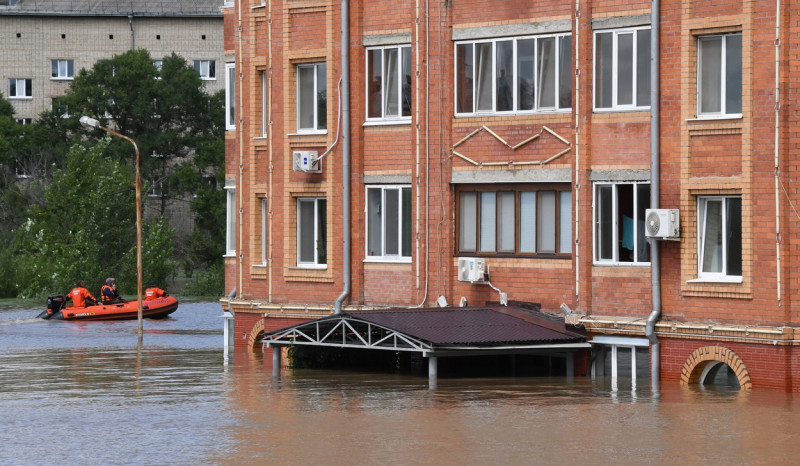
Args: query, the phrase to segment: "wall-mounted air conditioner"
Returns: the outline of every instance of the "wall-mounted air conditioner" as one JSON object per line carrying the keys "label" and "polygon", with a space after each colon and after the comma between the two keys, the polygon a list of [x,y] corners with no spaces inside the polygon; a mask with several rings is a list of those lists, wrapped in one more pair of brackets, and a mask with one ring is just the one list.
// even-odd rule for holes
{"label": "wall-mounted air conditioner", "polygon": [[652,238],[678,240],[680,237],[679,209],[647,209],[645,215],[645,233],[647,237]]}
{"label": "wall-mounted air conditioner", "polygon": [[478,283],[486,283],[486,269],[485,260],[482,258],[458,258],[458,280],[463,282]]}
{"label": "wall-mounted air conditioner", "polygon": [[293,166],[293,170],[310,173],[321,173],[321,163],[319,159],[317,151],[293,151],[292,154]]}

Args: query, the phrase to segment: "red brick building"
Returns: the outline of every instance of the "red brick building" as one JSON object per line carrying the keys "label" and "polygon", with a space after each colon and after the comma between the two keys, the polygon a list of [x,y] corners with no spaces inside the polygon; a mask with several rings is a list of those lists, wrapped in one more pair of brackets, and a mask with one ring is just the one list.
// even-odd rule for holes
{"label": "red brick building", "polygon": [[[661,0],[655,13],[647,1],[429,1],[237,0],[224,7],[229,109],[226,148],[229,229],[224,308],[233,316],[228,336],[236,347],[251,347],[260,333],[346,309],[472,304],[498,300],[498,289],[511,300],[541,303],[542,309],[585,327],[594,345],[593,373],[623,376],[654,369],[663,382],[701,383],[726,374],[741,386],[800,390],[796,289],[798,201],[794,102],[800,27],[792,20],[800,11],[795,2],[733,1],[713,2]],[[459,280],[459,258],[483,260],[492,286]],[[658,73],[650,72],[653,49]]]}

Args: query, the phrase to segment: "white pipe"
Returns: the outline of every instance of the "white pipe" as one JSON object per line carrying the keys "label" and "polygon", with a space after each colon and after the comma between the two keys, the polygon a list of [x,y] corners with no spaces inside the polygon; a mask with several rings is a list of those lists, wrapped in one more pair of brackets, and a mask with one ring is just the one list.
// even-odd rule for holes
{"label": "white pipe", "polygon": [[575,7],[575,24],[574,28],[575,42],[575,87],[574,107],[575,141],[575,150],[574,154],[575,166],[575,198],[573,203],[574,207],[575,225],[573,250],[575,257],[575,293],[576,299],[580,304],[580,248],[581,244],[578,242],[580,231],[580,177],[580,134],[581,130],[580,119],[580,73],[576,72],[580,69],[580,0],[576,0]]}
{"label": "white pipe", "polygon": [[273,183],[273,158],[274,154],[273,149],[272,87],[273,47],[272,24],[272,0],[269,0],[268,7],[268,66],[267,70],[268,88],[268,113],[267,117],[268,131],[268,228],[268,301],[272,303],[273,271]]}
{"label": "white pipe", "polygon": [[[243,289],[243,244],[244,240],[243,227],[244,210],[243,205],[243,191],[242,186],[244,166],[243,161],[244,152],[243,123],[242,113],[244,109],[243,93],[242,86],[244,73],[241,69],[241,63],[234,63],[235,69],[238,75],[238,99],[239,103],[237,111],[238,121],[236,121],[236,131],[238,134],[238,167],[236,183],[238,219],[238,228],[236,228],[237,243],[236,247],[238,288],[240,295]],[[242,36],[241,2],[237,2],[237,28],[239,39],[237,42],[239,51],[238,58],[243,61]]]}
{"label": "white pipe", "polygon": [[780,25],[781,17],[781,1],[777,0],[776,4],[775,41],[775,66],[774,89],[775,97],[774,116],[775,120],[774,127],[774,164],[775,216],[776,246],[776,290],[778,306],[780,310],[782,303],[781,252],[781,236],[779,178],[780,174],[779,139],[780,131],[780,110],[781,106],[780,83],[780,49],[781,29]]}

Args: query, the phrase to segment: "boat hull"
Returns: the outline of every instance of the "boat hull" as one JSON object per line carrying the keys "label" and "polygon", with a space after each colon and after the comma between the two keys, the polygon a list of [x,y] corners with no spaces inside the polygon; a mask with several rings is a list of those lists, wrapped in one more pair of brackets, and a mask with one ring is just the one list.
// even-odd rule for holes
{"label": "boat hull", "polygon": [[[78,308],[74,307],[66,307],[50,314],[46,309],[37,317],[54,320],[85,321],[128,320],[138,319],[138,302],[134,301],[107,305],[98,305]],[[143,318],[157,319],[164,318],[177,310],[179,304],[177,298],[170,296],[166,296],[158,299],[142,302],[142,314]]]}

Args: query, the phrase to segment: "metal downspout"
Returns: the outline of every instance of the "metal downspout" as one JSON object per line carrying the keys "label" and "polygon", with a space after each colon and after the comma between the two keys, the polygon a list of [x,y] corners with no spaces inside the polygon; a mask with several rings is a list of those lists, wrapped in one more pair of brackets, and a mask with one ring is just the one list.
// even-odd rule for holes
{"label": "metal downspout", "polygon": [[130,50],[135,50],[135,33],[133,25],[133,14],[129,13],[127,17],[128,17],[129,24],[130,30]]}
{"label": "metal downspout", "polygon": [[342,169],[343,195],[343,223],[342,227],[343,235],[343,288],[342,292],[336,300],[334,306],[334,314],[340,314],[343,301],[350,295],[351,287],[351,271],[350,248],[351,235],[350,228],[350,136],[350,111],[349,88],[350,79],[349,70],[349,0],[341,0],[341,56],[342,78]]}
{"label": "metal downspout", "polygon": [[[651,166],[650,170],[651,187],[650,208],[658,208],[660,192],[660,169],[659,165],[660,137],[659,67],[660,27],[660,0],[651,0],[651,87],[650,96],[651,114]],[[651,343],[651,392],[657,395],[660,391],[660,344],[655,332],[655,324],[661,317],[660,257],[658,240],[651,239],[651,276],[652,310],[647,319],[645,334]]]}

